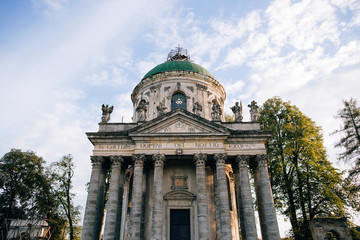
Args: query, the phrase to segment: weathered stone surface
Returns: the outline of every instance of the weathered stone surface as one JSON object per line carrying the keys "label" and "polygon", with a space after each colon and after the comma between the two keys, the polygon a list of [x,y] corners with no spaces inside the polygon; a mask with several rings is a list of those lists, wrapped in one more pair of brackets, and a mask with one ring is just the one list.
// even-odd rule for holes
{"label": "weathered stone surface", "polygon": [[345,218],[315,218],[310,221],[310,229],[312,233],[312,236],[314,240],[318,240],[329,239],[327,238],[327,234],[331,232],[332,234],[336,235],[337,239],[348,240],[352,240],[352,238],[350,230],[347,223],[347,219]]}
{"label": "weathered stone surface", "polygon": [[[102,222],[105,176],[105,168],[109,166],[108,159],[112,160],[111,179],[104,233],[104,239],[136,240],[141,239],[170,239],[170,212],[174,209],[185,209],[190,219],[184,219],[191,239],[233,239],[239,240],[238,216],[240,217],[243,235],[243,239],[256,239],[256,231],[252,206],[247,161],[238,159],[239,167],[231,168],[230,163],[234,163],[238,155],[258,155],[266,154],[265,143],[270,137],[269,133],[261,131],[259,124],[254,117],[252,122],[240,122],[226,123],[224,116],[225,91],[219,82],[210,75],[176,69],[176,71],[161,71],[144,78],[135,88],[131,97],[134,110],[133,123],[108,123],[107,119],[99,125],[99,131],[86,134],[94,146],[93,154],[107,160],[98,166],[94,158],[94,163],[85,215],[82,237],[86,240],[98,240]],[[277,225],[268,178],[267,168],[259,167],[255,172],[257,198],[259,205],[262,230],[264,239],[277,239],[276,231]],[[236,181],[240,211],[238,215],[232,172],[237,176]],[[115,156],[122,156],[124,166],[117,165]],[[124,171],[127,177],[124,193],[122,191]],[[154,165],[150,161],[145,163],[145,159],[150,160],[153,155]],[[241,111],[236,111],[238,122]],[[163,163],[166,156],[166,165]]]}
{"label": "weathered stone surface", "polygon": [[197,215],[198,219],[199,235],[199,240],[206,240],[210,238],[209,228],[208,215],[208,207],[206,191],[206,181],[205,166],[207,158],[207,154],[195,154],[194,159],[196,167],[196,171],[197,193],[197,208],[198,212]]}
{"label": "weathered stone surface", "polygon": [[142,205],[142,194],[143,172],[143,168],[145,159],[145,155],[141,154],[133,155],[134,166],[133,181],[131,200],[130,222],[129,233],[129,239],[134,240],[140,240],[141,232],[141,227]]}
{"label": "weathered stone surface", "polygon": [[153,196],[152,220],[152,234],[151,239],[154,240],[158,240],[162,239],[163,217],[163,188],[162,184],[163,180],[163,167],[166,159],[164,154],[154,154],[153,157],[154,167]]}
{"label": "weathered stone surface", "polygon": [[121,213],[122,209],[122,200],[123,192],[124,176],[121,170],[122,165],[124,160],[121,156],[110,156],[111,164],[111,180],[109,190],[109,195],[106,208],[107,213],[106,215],[104,235],[104,240],[118,240],[120,236]]}
{"label": "weathered stone surface", "polygon": [[256,169],[254,169],[254,173],[255,187],[258,206],[259,210],[259,214],[262,237],[265,240],[279,240],[280,238],[279,230],[278,225],[272,192],[268,173],[267,164],[267,155],[256,155],[256,159],[257,165]]}
{"label": "weathered stone surface", "polygon": [[100,236],[101,224],[102,216],[104,207],[103,202],[104,190],[105,184],[105,180],[104,158],[101,156],[91,156],[92,170],[86,206],[82,231],[81,239],[88,240],[98,240]]}
{"label": "weathered stone surface", "polygon": [[243,240],[256,240],[258,239],[257,235],[256,224],[253,206],[252,199],[251,189],[248,170],[249,166],[249,155],[240,155],[236,157],[236,161],[238,166],[238,176],[237,183],[239,191],[238,192],[239,211],[240,217],[241,234]]}
{"label": "weathered stone surface", "polygon": [[221,239],[224,240],[228,240],[232,239],[231,223],[230,212],[229,199],[227,185],[226,173],[225,168],[226,154],[221,153],[213,155],[216,162],[216,170],[217,192],[219,201],[219,205],[220,224]]}

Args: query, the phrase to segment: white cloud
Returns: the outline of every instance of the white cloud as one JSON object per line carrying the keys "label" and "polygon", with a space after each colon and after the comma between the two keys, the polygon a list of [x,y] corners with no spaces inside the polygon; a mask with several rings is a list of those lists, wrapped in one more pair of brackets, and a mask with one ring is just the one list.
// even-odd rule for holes
{"label": "white cloud", "polygon": [[106,84],[109,78],[109,75],[107,71],[103,71],[100,73],[96,73],[89,75],[85,77],[85,81],[93,85],[98,86]]}
{"label": "white cloud", "polygon": [[125,93],[119,94],[114,97],[115,101],[115,108],[113,113],[111,117],[111,121],[120,122],[132,122],[133,110],[133,104],[132,104],[130,96],[131,96],[131,92],[127,92]]}
{"label": "white cloud", "polygon": [[44,14],[49,16],[53,15],[53,13],[64,9],[68,3],[68,0],[31,0],[31,1],[35,7],[36,8],[42,12]]}

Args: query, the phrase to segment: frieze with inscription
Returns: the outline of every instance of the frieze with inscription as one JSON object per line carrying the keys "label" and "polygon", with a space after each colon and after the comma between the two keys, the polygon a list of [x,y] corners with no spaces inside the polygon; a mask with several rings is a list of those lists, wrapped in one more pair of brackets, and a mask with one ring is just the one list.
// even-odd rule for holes
{"label": "frieze with inscription", "polygon": [[131,150],[135,148],[135,146],[130,144],[111,144],[107,145],[95,145],[95,149],[98,150]]}
{"label": "frieze with inscription", "polygon": [[222,142],[199,142],[201,141],[195,142],[185,142],[150,142],[136,143],[136,145],[130,144],[119,144],[99,145],[95,145],[95,150],[123,150],[146,149],[213,149],[224,148],[229,150],[256,149],[260,149],[264,148],[264,145],[260,143],[249,144],[241,143],[237,143],[225,144]]}

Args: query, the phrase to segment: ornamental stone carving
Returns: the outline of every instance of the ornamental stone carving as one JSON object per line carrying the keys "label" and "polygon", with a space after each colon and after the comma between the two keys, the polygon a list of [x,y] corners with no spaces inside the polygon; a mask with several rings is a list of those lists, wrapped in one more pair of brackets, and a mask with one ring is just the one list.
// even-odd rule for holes
{"label": "ornamental stone carving", "polygon": [[201,153],[197,153],[195,154],[194,155],[194,161],[196,166],[204,166],[206,164],[207,158],[207,154]]}
{"label": "ornamental stone carving", "polygon": [[216,161],[216,165],[220,164],[221,165],[225,165],[226,160],[227,156],[227,154],[225,153],[215,153],[214,156],[214,160]]}
{"label": "ornamental stone carving", "polygon": [[195,114],[199,116],[200,116],[200,112],[202,112],[202,110],[203,110],[201,105],[197,102],[195,102],[193,108],[194,115]]}
{"label": "ornamental stone carving", "polygon": [[256,155],[256,160],[258,168],[259,167],[267,166],[268,156],[265,154],[259,154],[261,155]]}
{"label": "ornamental stone carving", "polygon": [[161,86],[161,84],[159,84],[155,86],[151,86],[150,89],[151,92],[157,92],[155,91],[160,90]]}
{"label": "ornamental stone carving", "polygon": [[248,155],[239,155],[236,157],[236,161],[239,167],[248,167],[249,165],[249,160],[250,156]]}
{"label": "ornamental stone carving", "polygon": [[112,167],[121,167],[121,166],[124,161],[125,160],[121,157],[123,156],[110,156],[110,160]]}
{"label": "ornamental stone carving", "polygon": [[154,154],[152,158],[153,158],[154,166],[157,167],[163,167],[164,163],[166,159],[164,154]]}
{"label": "ornamental stone carving", "polygon": [[135,167],[140,166],[142,167],[144,164],[145,159],[145,155],[143,154],[135,154],[132,156],[134,163],[134,165]]}
{"label": "ornamental stone carving", "polygon": [[196,84],[197,89],[202,91],[206,91],[207,89],[207,87],[201,84]]}
{"label": "ornamental stone carving", "polygon": [[101,156],[92,156],[90,157],[91,161],[93,167],[101,166],[104,162],[105,161],[103,157]]}

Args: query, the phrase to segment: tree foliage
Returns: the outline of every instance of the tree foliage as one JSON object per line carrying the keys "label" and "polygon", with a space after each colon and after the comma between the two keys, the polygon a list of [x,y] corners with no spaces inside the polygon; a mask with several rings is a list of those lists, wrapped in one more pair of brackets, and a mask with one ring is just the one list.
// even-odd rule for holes
{"label": "tree foliage", "polygon": [[53,163],[50,167],[50,175],[52,179],[53,184],[52,189],[54,195],[59,203],[59,207],[58,211],[62,213],[66,217],[68,228],[69,240],[80,239],[79,229],[80,213],[80,206],[74,206],[73,201],[75,194],[71,192],[72,188],[72,180],[74,173],[74,167],[73,159],[71,155],[63,156],[60,161]]}
{"label": "tree foliage", "polygon": [[265,102],[260,111],[260,115],[259,119],[262,129],[266,131],[271,131],[273,135],[266,145],[267,150],[269,157],[269,168],[270,178],[272,185],[276,207],[282,211],[290,220],[294,237],[296,240],[303,239],[311,239],[311,234],[309,230],[309,221],[315,217],[344,216],[344,198],[341,183],[341,175],[339,171],[333,167],[327,159],[326,151],[323,144],[323,137],[321,133],[321,129],[309,118],[302,113],[296,106],[292,105],[288,102],[283,102],[279,97],[274,97]]}
{"label": "tree foliage", "polygon": [[[73,165],[71,161],[67,162],[63,159],[68,159],[68,155],[53,165],[60,168],[46,168],[44,160],[31,151],[24,152],[18,149],[13,149],[4,155],[0,160],[0,213],[2,216],[1,228],[3,233],[2,239],[6,238],[6,221],[10,219],[24,219],[35,220],[46,219],[52,229],[51,239],[62,239],[64,234],[67,230],[69,224],[69,215],[75,226],[79,218],[79,213],[78,208],[70,208],[72,215],[67,214],[63,207],[64,196],[69,195],[70,201],[74,196],[71,192],[71,179],[73,172]],[[61,165],[66,162],[69,165]],[[66,171],[71,174],[66,175]],[[68,179],[70,177],[70,186]],[[72,232],[78,232],[76,229]]]}
{"label": "tree foliage", "polygon": [[344,108],[340,109],[335,117],[342,120],[342,125],[340,129],[334,132],[342,134],[339,142],[334,146],[343,148],[346,150],[340,154],[340,159],[352,162],[355,165],[349,170],[350,178],[357,178],[360,174],[360,107],[357,106],[357,101],[351,97],[350,100],[343,100]]}
{"label": "tree foliage", "polygon": [[3,156],[0,161],[0,189],[1,187],[0,201],[2,205],[1,211],[6,218],[23,218],[27,216],[42,217],[47,211],[40,205],[43,203],[42,192],[48,192],[48,186],[44,172],[44,160],[40,157],[36,156],[32,151],[23,152],[17,149],[12,149],[11,151]]}

